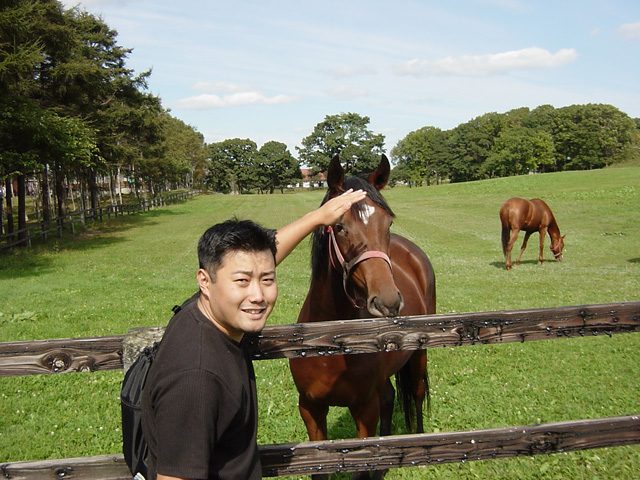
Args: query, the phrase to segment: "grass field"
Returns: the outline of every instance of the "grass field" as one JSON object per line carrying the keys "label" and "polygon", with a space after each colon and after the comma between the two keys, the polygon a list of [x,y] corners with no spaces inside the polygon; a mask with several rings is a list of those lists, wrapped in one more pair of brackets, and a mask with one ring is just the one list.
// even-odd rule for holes
{"label": "grass field", "polygon": [[[384,193],[397,216],[392,230],[413,239],[430,257],[437,275],[437,313],[517,309],[640,300],[640,166],[592,171],[524,176],[460,184],[415,188],[397,187]],[[82,234],[28,249],[0,253],[0,341],[124,334],[131,327],[163,325],[169,320],[171,307],[195,291],[196,243],[201,233],[210,225],[233,215],[254,219],[269,227],[280,227],[320,204],[323,191],[279,195],[202,196],[178,205],[93,226]],[[432,432],[476,429],[640,413],[640,335],[618,336],[429,350],[432,410],[425,429]],[[0,378],[0,462],[69,457],[120,452],[119,371],[86,374]],[[636,479],[640,474],[640,446],[552,455],[391,471],[386,478],[453,478],[556,479],[575,478]],[[541,197],[550,205],[566,238],[563,263],[554,262],[546,241],[544,266],[537,264],[537,236],[532,237],[521,266],[505,272],[501,249],[498,209],[510,196]],[[297,395],[285,360],[255,362],[259,386],[260,420],[259,443],[305,441],[306,433],[297,412]],[[294,323],[309,283],[309,244],[305,241],[278,269],[280,296],[270,322],[276,324]],[[332,408],[329,428],[332,439],[354,436],[355,430],[346,411]],[[405,433],[398,415],[395,433]]]}

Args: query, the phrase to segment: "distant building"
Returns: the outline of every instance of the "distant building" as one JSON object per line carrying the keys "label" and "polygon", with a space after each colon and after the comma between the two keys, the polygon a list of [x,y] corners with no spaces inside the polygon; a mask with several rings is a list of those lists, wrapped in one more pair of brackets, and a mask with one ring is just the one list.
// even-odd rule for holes
{"label": "distant building", "polygon": [[301,168],[301,170],[303,177],[301,181],[291,186],[299,188],[326,188],[327,186],[326,177],[325,173],[322,172],[314,176],[311,175],[311,169],[307,168]]}

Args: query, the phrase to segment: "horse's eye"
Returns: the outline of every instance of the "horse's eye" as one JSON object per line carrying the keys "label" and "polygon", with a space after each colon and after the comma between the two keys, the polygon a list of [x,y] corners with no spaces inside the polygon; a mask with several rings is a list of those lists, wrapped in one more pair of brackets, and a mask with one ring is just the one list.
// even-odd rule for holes
{"label": "horse's eye", "polygon": [[333,227],[337,234],[338,233],[342,232],[344,229],[344,228],[342,224],[337,224]]}

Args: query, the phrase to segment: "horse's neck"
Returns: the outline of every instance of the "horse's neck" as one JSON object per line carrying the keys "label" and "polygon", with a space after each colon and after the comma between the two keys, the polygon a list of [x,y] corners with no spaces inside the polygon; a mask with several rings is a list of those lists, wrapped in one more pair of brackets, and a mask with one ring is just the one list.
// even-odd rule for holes
{"label": "horse's neck", "polygon": [[310,305],[310,316],[316,321],[354,318],[358,317],[359,310],[355,309],[347,297],[344,291],[341,274],[330,266],[327,270],[322,270],[311,283],[311,287],[308,294]]}
{"label": "horse's neck", "polygon": [[552,241],[555,241],[561,237],[560,231],[557,223],[555,219],[551,213],[551,220],[548,226],[548,233]]}

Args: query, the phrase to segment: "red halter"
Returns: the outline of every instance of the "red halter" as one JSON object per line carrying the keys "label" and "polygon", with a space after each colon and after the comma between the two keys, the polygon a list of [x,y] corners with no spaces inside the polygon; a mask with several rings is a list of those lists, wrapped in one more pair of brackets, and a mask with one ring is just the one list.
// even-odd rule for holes
{"label": "red halter", "polygon": [[327,231],[329,234],[329,248],[331,263],[336,270],[339,270],[334,259],[334,252],[343,274],[343,288],[347,297],[355,308],[366,308],[366,301],[356,293],[357,296],[355,300],[348,292],[347,285],[347,281],[351,272],[358,263],[371,258],[380,258],[386,261],[392,271],[393,269],[390,259],[384,252],[378,251],[366,251],[357,256],[353,259],[347,262],[344,258],[338,246],[334,231],[331,226],[327,226]]}

